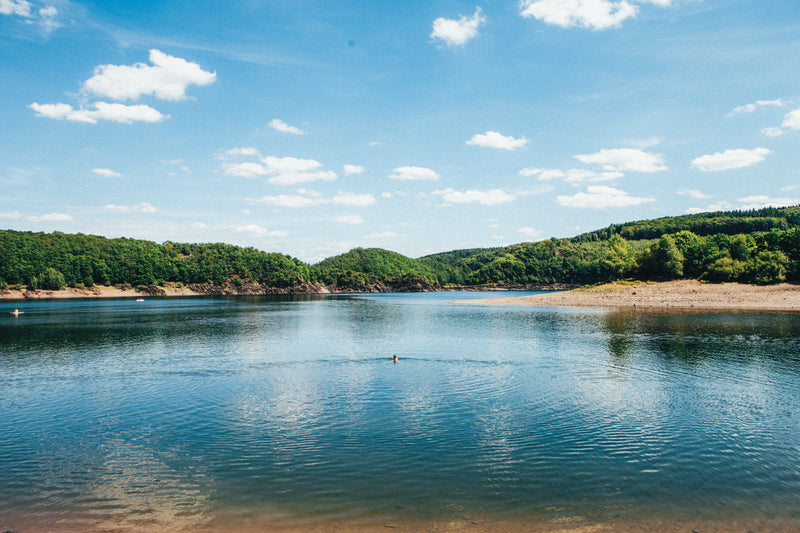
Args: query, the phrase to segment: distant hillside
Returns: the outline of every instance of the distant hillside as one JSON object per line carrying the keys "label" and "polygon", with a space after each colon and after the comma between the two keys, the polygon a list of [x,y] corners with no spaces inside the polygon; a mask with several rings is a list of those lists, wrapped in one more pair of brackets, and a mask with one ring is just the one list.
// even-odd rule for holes
{"label": "distant hillside", "polygon": [[690,231],[701,236],[719,234],[734,235],[768,231],[772,229],[786,230],[792,227],[800,226],[800,206],[780,208],[766,208],[755,210],[701,213],[616,224],[572,238],[572,242],[584,242],[606,240],[613,235],[619,235],[627,240],[656,239],[665,234],[672,234],[682,231]]}
{"label": "distant hillside", "polygon": [[413,259],[391,251],[375,248],[357,248],[312,266],[284,254],[267,252],[219,243],[208,244],[162,243],[123,238],[115,239],[83,234],[39,233],[0,230],[0,291],[11,286],[53,290],[63,286],[122,285],[153,287],[168,284],[191,285],[206,293],[257,294],[279,292],[432,290],[442,285],[505,287],[590,284],[624,278],[657,279],[695,278],[711,281],[737,281],[751,283],[800,282],[800,206],[743,211],[704,213],[617,224],[569,239],[551,239],[497,248],[456,250]]}
{"label": "distant hillside", "polygon": [[[355,248],[344,254],[325,259],[314,266],[321,280],[326,283],[336,283],[353,282],[352,273],[360,273],[379,281],[386,281],[404,276],[417,276],[422,277],[431,282],[438,282],[441,272],[418,261],[395,252],[377,248]],[[367,283],[369,278],[364,277],[357,281],[361,283]]]}

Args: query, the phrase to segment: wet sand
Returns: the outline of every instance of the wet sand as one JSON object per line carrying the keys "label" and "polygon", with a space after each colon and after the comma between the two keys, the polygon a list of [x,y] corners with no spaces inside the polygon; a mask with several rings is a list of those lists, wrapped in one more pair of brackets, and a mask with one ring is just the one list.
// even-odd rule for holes
{"label": "wet sand", "polygon": [[755,310],[777,310],[800,311],[800,285],[786,284],[759,286],[734,283],[713,284],[690,280],[665,282],[619,282],[570,290],[525,296],[465,301],[455,303],[486,305],[564,306],[595,307],[704,309]]}

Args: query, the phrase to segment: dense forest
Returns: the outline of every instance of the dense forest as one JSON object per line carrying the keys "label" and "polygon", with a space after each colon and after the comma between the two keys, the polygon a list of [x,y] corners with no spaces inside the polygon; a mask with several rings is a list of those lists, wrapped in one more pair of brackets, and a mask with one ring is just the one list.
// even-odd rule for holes
{"label": "dense forest", "polygon": [[590,284],[627,278],[654,280],[690,278],[712,282],[735,281],[765,285],[785,281],[800,282],[800,206],[689,215],[618,224],[569,239],[552,239],[497,248],[458,250],[413,259],[388,250],[358,248],[311,266],[287,255],[217,243],[211,244],[154,243],[149,241],[78,234],[0,231],[0,289],[18,288],[54,290],[65,287],[90,287],[97,285],[148,287],[168,285],[227,287],[234,292],[244,287],[250,292],[275,288],[289,292],[315,292],[326,286],[339,290],[413,290],[452,286],[533,286]]}

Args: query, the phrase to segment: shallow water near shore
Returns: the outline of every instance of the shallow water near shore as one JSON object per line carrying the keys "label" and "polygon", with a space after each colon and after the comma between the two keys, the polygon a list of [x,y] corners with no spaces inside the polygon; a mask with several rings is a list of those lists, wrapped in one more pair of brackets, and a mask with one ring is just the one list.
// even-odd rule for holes
{"label": "shallow water near shore", "polygon": [[793,313],[668,313],[566,308],[459,306],[449,302],[498,295],[472,292],[333,296],[51,301],[25,302],[17,318],[7,313],[19,304],[0,306],[0,477],[0,531],[152,530],[365,529],[378,526],[424,530],[504,528],[533,524],[552,529],[608,524],[710,524],[737,524],[737,529],[800,529],[800,315]]}

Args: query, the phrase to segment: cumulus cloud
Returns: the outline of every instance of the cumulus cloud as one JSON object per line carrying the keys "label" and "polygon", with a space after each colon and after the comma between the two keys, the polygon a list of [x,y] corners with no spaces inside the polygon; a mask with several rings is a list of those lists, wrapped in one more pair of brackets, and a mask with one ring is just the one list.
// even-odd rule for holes
{"label": "cumulus cloud", "polygon": [[442,17],[435,19],[433,23],[433,30],[430,36],[433,39],[439,40],[449,46],[462,46],[478,35],[478,29],[482,24],[486,22],[486,17],[482,15],[481,7],[477,7],[474,13],[471,17],[461,15],[458,20],[444,18]]}
{"label": "cumulus cloud", "polygon": [[675,192],[679,195],[688,196],[694,199],[707,199],[711,198],[711,196],[701,191],[687,188]]}
{"label": "cumulus cloud", "polygon": [[131,66],[121,65],[100,65],[95,68],[94,75],[83,84],[83,89],[88,93],[117,100],[135,100],[144,95],[151,95],[162,100],[177,101],[186,100],[186,89],[191,85],[207,85],[216,81],[216,73],[204,71],[199,65],[164,53],[156,49],[151,49],[149,58],[152,65],[137,63]]}
{"label": "cumulus cloud", "polygon": [[234,228],[236,232],[247,234],[256,238],[268,238],[272,237],[283,238],[288,237],[289,233],[285,231],[277,230],[272,231],[255,224],[249,224]]}
{"label": "cumulus cloud", "polygon": [[[322,163],[312,159],[303,159],[291,157],[261,156],[255,148],[235,148],[226,151],[222,157],[222,169],[224,174],[232,176],[251,178],[262,176],[269,176],[268,183],[279,185],[291,185],[316,181],[332,181],[337,179],[337,174],[329,170],[322,170]],[[255,157],[257,161],[230,161],[230,159],[241,157]]]}
{"label": "cumulus cloud", "polygon": [[333,221],[342,224],[355,225],[362,224],[365,222],[363,218],[357,215],[343,215],[339,216],[333,217]]}
{"label": "cumulus cloud", "polygon": [[393,174],[389,176],[389,178],[399,180],[438,180],[441,176],[434,171],[427,168],[415,166],[404,166],[393,169]]}
{"label": "cumulus cloud", "polygon": [[167,118],[151,106],[143,105],[127,105],[116,103],[98,102],[94,104],[76,109],[70,105],[61,103],[55,104],[43,104],[33,103],[28,106],[40,117],[94,124],[102,120],[106,120],[121,123],[144,122],[159,122]]}
{"label": "cumulus cloud", "polygon": [[786,114],[782,122],[781,127],[769,127],[762,129],[762,133],[770,137],[775,137],[783,135],[788,131],[800,130],[800,109],[796,109]]}
{"label": "cumulus cloud", "polygon": [[737,199],[741,202],[740,209],[757,209],[765,207],[782,207],[800,204],[800,198],[777,197],[771,197],[763,195],[755,195]]}
{"label": "cumulus cloud", "polygon": [[285,133],[289,133],[295,135],[304,135],[305,133],[302,129],[289,125],[279,119],[275,118],[269,123],[269,127],[277,131]]}
{"label": "cumulus cloud", "polygon": [[700,156],[694,159],[691,164],[692,167],[704,172],[712,172],[743,168],[751,166],[763,160],[772,151],[765,148],[756,148],[751,150],[743,149],[731,149],[721,152]]}
{"label": "cumulus cloud", "polygon": [[122,174],[119,173],[110,169],[104,168],[96,168],[91,171],[97,175],[108,178],[115,178],[122,177]]}
{"label": "cumulus cloud", "polygon": [[477,203],[488,206],[492,206],[510,202],[516,198],[501,189],[457,191],[451,188],[448,188],[443,190],[433,191],[433,194],[442,196],[443,200],[447,204]]}
{"label": "cumulus cloud", "polygon": [[[131,66],[109,65],[101,65],[95,68],[94,75],[82,84],[82,100],[90,95],[120,100],[135,100],[144,95],[151,95],[162,100],[177,101],[186,100],[186,90],[189,85],[208,85],[216,80],[216,73],[203,71],[198,64],[189,62],[153,49],[150,53],[151,66],[140,63]],[[94,103],[82,104],[77,108],[65,103],[47,104],[34,103],[28,106],[41,117],[94,124],[101,120],[106,120],[121,123],[144,122],[159,122],[167,118],[157,110],[147,105],[129,105],[99,101]]]}
{"label": "cumulus cloud", "polygon": [[347,164],[343,165],[343,171],[345,175],[351,175],[360,174],[364,172],[365,170],[363,166]]}
{"label": "cumulus cloud", "polygon": [[39,25],[46,34],[62,25],[57,21],[58,9],[51,5],[47,5],[34,11],[34,6],[29,2],[25,0],[0,0],[0,15],[18,16],[24,18],[26,23]]}
{"label": "cumulus cloud", "polygon": [[[620,26],[622,22],[637,15],[639,9],[636,5],[623,0],[619,1],[601,0],[522,0],[520,4],[521,8],[521,15],[525,18],[535,18],[547,24],[560,26],[565,28],[574,27],[581,27],[596,30],[602,30]],[[657,0],[653,3],[664,5],[670,4],[665,0]]]}
{"label": "cumulus cloud", "polygon": [[477,134],[467,141],[466,144],[476,146],[503,149],[511,151],[524,147],[529,141],[524,136],[518,139],[511,136],[506,136],[494,131],[488,131],[483,134]]}
{"label": "cumulus cloud", "polygon": [[543,235],[541,231],[530,227],[522,227],[515,230],[519,233],[524,237],[528,239],[540,239]]}
{"label": "cumulus cloud", "polygon": [[520,171],[519,175],[526,177],[536,176],[539,181],[547,181],[555,179],[562,179],[568,182],[599,182],[616,180],[625,176],[622,172],[614,171],[605,171],[599,172],[586,169],[571,169],[567,170],[536,168],[525,168]]}
{"label": "cumulus cloud", "polygon": [[355,207],[364,207],[374,204],[376,200],[371,194],[362,194],[343,192],[339,192],[332,197],[325,197],[313,191],[307,191],[300,189],[296,195],[268,195],[255,199],[247,199],[252,203],[261,203],[281,207],[297,208],[308,207],[323,205],[337,205]]}
{"label": "cumulus cloud", "polygon": [[150,204],[145,202],[141,203],[132,205],[119,205],[109,204],[103,207],[102,210],[124,213],[129,213],[133,212],[142,213],[154,213],[158,210]]}
{"label": "cumulus cloud", "polygon": [[37,216],[31,216],[27,217],[27,220],[33,222],[64,222],[73,221],[74,219],[71,215],[58,213],[53,213]]}
{"label": "cumulus cloud", "polygon": [[650,202],[655,201],[654,197],[635,197],[630,195],[626,191],[606,186],[588,186],[586,192],[580,192],[572,196],[567,196],[561,195],[556,197],[556,201],[560,205],[568,207],[587,208],[597,208],[601,209],[615,207],[627,207],[639,205]]}
{"label": "cumulus cloud", "polygon": [[0,0],[0,14],[5,15],[15,15],[25,17],[27,18],[32,16],[31,5],[30,3],[24,0]]}
{"label": "cumulus cloud", "polygon": [[0,212],[0,218],[3,219],[15,220],[16,219],[22,218],[23,214],[21,212],[17,211],[13,211],[9,212]]}
{"label": "cumulus cloud", "polygon": [[625,148],[619,149],[603,149],[595,153],[574,155],[574,157],[585,164],[596,164],[601,166],[605,170],[623,172],[628,171],[650,173],[667,170],[668,167],[665,165],[663,155],[650,153],[639,149]]}
{"label": "cumulus cloud", "polygon": [[774,106],[775,107],[781,107],[785,106],[789,103],[782,99],[778,99],[774,100],[760,100],[749,104],[738,106],[732,110],[730,114],[732,115],[744,113],[751,113],[762,107]]}

